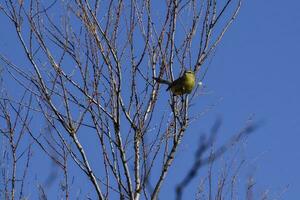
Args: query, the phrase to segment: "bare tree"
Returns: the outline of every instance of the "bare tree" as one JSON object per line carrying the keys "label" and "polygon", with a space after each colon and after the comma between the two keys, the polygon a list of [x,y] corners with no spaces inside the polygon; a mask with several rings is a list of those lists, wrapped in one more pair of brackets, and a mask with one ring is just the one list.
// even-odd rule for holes
{"label": "bare tree", "polygon": [[[77,1],[5,0],[0,6],[1,11],[14,26],[17,37],[28,61],[17,65],[15,58],[4,53],[0,54],[6,73],[25,95],[21,100],[2,92],[1,101],[2,118],[6,120],[6,128],[1,128],[1,132],[11,143],[13,159],[12,170],[15,166],[14,150],[16,146],[14,137],[16,130],[11,128],[11,115],[16,117],[19,123],[15,123],[21,131],[17,137],[21,139],[24,134],[28,134],[44,153],[62,169],[64,176],[63,188],[66,200],[70,197],[68,162],[74,163],[88,178],[98,199],[108,199],[116,195],[121,199],[157,199],[162,186],[175,157],[180,143],[189,125],[198,115],[193,116],[188,113],[191,104],[199,95],[199,89],[195,89],[193,94],[177,97],[170,94],[167,100],[162,98],[160,93],[161,85],[154,81],[153,77],[166,78],[171,81],[186,69],[193,70],[199,79],[209,69],[203,67],[207,58],[211,56],[224,34],[237,16],[241,6],[241,0],[168,0],[155,2],[150,0],[138,1],[134,0],[128,1],[119,0],[99,1],[75,0]],[[7,198],[15,199],[15,172],[9,180],[11,193]],[[83,146],[82,137],[89,137],[89,133],[97,137],[93,145]],[[46,131],[42,132],[30,120],[46,121]],[[101,165],[91,162],[91,150],[100,156]],[[212,156],[216,157],[227,149],[226,145]],[[45,190],[40,187],[40,198],[46,198]],[[26,109],[26,114],[22,114],[18,109]],[[211,147],[208,145],[203,145],[204,151]],[[13,113],[9,114],[7,105],[12,109]],[[238,140],[240,135],[232,139]],[[27,155],[30,159],[30,149]]]}

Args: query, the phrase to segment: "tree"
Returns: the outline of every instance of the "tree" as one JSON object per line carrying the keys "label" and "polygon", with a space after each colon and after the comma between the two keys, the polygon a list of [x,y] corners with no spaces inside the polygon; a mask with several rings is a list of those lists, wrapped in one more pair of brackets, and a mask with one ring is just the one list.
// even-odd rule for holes
{"label": "tree", "polygon": [[[66,199],[70,198],[69,176],[68,163],[75,163],[89,180],[98,199],[107,199],[117,195],[121,199],[157,199],[162,186],[188,126],[196,117],[188,113],[191,103],[200,95],[198,86],[191,95],[176,97],[170,94],[164,99],[161,85],[155,82],[153,77],[165,78],[172,81],[186,69],[194,70],[199,80],[201,73],[203,77],[209,67],[204,67],[207,60],[213,53],[225,33],[236,17],[241,7],[241,0],[229,0],[225,2],[214,0],[167,0],[162,2],[113,0],[107,1],[55,1],[46,3],[40,0],[22,1],[5,0],[0,6],[1,11],[14,26],[17,38],[26,57],[27,63],[15,64],[16,59],[2,54],[0,58],[4,64],[4,71],[11,80],[2,83],[2,88],[10,88],[6,83],[14,82],[24,94],[20,98],[10,94],[9,89],[2,90],[1,105],[1,117],[6,123],[1,125],[1,134],[10,144],[4,149],[13,157],[6,168],[12,167],[11,173],[6,173],[2,194],[7,199],[16,199],[17,183],[20,199],[24,197],[23,188],[32,153],[32,145],[37,145],[62,171],[64,175],[63,189]],[[237,141],[244,135],[253,131],[252,127],[247,127],[209,157],[215,159],[227,150],[229,144]],[[207,151],[217,135],[213,133],[208,140],[203,142],[201,152]],[[23,177],[16,174],[19,158],[25,158],[27,165],[23,166]],[[210,160],[200,153],[198,169]],[[84,145],[84,137],[94,137],[93,145]],[[96,153],[99,157],[96,165],[91,157]],[[41,198],[45,197],[44,188],[40,187]],[[32,142],[26,142],[25,137],[30,137]],[[19,148],[20,140],[24,145]],[[39,129],[36,124],[42,124]],[[165,107],[165,112],[160,110]]]}

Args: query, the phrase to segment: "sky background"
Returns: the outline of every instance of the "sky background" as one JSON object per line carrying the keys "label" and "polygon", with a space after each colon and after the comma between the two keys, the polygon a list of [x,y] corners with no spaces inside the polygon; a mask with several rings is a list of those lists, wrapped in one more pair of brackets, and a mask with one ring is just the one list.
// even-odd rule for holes
{"label": "sky background", "polygon": [[300,99],[299,91],[300,81],[299,77],[300,71],[299,65],[300,39],[299,35],[300,29],[299,17],[300,13],[296,10],[300,9],[300,1],[262,1],[256,0],[252,1],[245,1],[237,19],[226,35],[218,48],[207,77],[206,84],[216,95],[224,98],[214,112],[222,115],[225,127],[234,129],[246,119],[249,114],[255,114],[255,120],[263,121],[263,125],[250,137],[246,148],[248,160],[255,160],[256,167],[254,176],[260,189],[267,188],[273,193],[280,192],[286,185],[290,185],[283,199],[298,199],[300,195],[299,190],[300,186],[299,159],[300,109],[299,105]]}
{"label": "sky background", "polygon": [[[300,2],[296,0],[283,1],[279,0],[250,0],[244,2],[237,18],[218,47],[210,65],[208,73],[204,80],[205,90],[209,92],[200,99],[196,106],[201,109],[208,105],[218,102],[196,127],[201,132],[208,132],[217,116],[222,118],[222,125],[219,142],[225,141],[234,133],[242,128],[249,116],[254,116],[254,121],[260,122],[261,126],[247,139],[243,154],[248,163],[244,168],[241,177],[241,184],[245,183],[246,178],[251,174],[255,179],[255,190],[260,192],[264,190],[269,190],[272,197],[288,188],[281,199],[295,200],[300,198],[300,172],[300,153],[299,149],[300,133],[300,89],[300,67],[299,63],[300,41]],[[170,199],[170,190],[173,186],[172,182],[177,182],[177,178],[183,175],[177,172],[183,171],[190,167],[189,159],[192,159],[199,136],[195,133],[187,136],[183,142],[176,161],[176,168],[172,167],[169,176],[161,194],[161,199]],[[5,52],[5,55],[13,55],[16,59],[21,53],[16,50],[15,41],[15,35],[11,33],[11,28],[1,13],[0,18],[1,30],[0,53]],[[195,195],[195,188],[184,192],[185,199],[192,199]],[[45,162],[37,170],[51,169],[51,164]],[[198,184],[200,177],[191,184]],[[22,59],[16,61],[22,64]],[[205,174],[205,168],[200,173]],[[237,199],[245,199],[241,197]]]}

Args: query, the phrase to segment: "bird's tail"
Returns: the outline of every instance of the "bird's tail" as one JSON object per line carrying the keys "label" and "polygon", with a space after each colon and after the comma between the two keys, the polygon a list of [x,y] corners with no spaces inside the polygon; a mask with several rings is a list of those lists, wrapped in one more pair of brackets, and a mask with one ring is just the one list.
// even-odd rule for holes
{"label": "bird's tail", "polygon": [[162,78],[153,77],[154,80],[156,80],[156,82],[164,84],[171,85],[171,82],[167,80],[161,79]]}

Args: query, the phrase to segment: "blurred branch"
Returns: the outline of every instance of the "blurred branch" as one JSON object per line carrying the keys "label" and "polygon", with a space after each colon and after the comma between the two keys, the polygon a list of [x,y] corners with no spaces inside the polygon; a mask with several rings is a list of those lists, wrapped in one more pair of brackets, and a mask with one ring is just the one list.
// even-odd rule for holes
{"label": "blurred branch", "polygon": [[194,178],[196,178],[199,169],[210,163],[214,162],[215,160],[221,156],[231,148],[234,144],[238,143],[241,139],[247,136],[257,130],[258,126],[258,124],[252,124],[252,120],[250,117],[246,123],[245,127],[243,128],[236,134],[224,144],[212,152],[210,154],[207,158],[204,155],[213,145],[216,140],[216,137],[222,124],[221,119],[217,119],[214,125],[212,126],[210,135],[208,139],[206,140],[202,138],[197,150],[195,154],[195,159],[193,164],[190,170],[187,171],[186,175],[181,182],[177,185],[176,190],[176,199],[178,200],[182,199],[182,197],[183,191]]}

